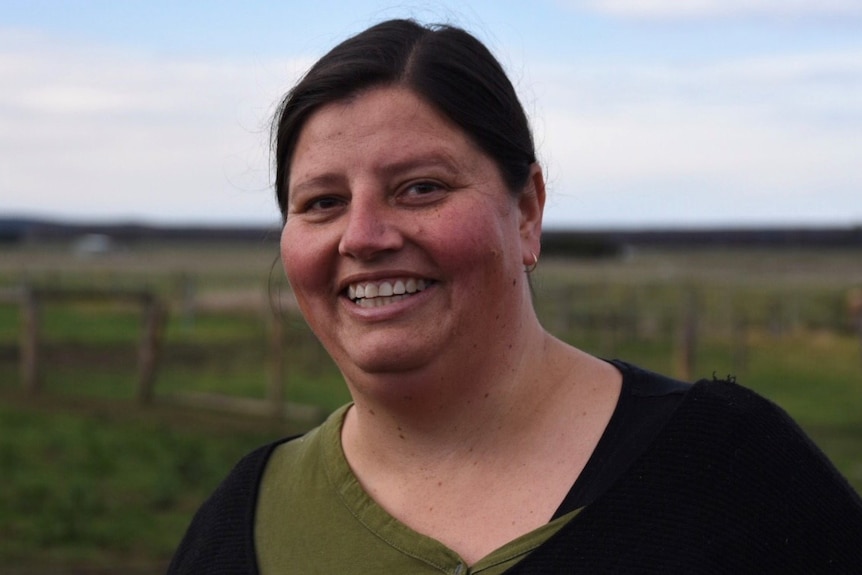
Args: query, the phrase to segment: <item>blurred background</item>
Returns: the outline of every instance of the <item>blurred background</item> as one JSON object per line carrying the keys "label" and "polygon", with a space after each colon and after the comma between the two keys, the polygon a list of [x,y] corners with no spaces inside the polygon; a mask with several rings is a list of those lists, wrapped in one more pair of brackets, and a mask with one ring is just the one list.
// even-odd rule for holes
{"label": "blurred background", "polygon": [[0,434],[0,573],[161,573],[197,506],[242,454],[263,442],[307,429],[348,398],[338,373],[299,317],[278,261],[279,217],[271,189],[269,125],[278,101],[316,58],[344,38],[384,18],[403,17],[462,25],[488,44],[505,65],[530,115],[549,188],[542,262],[534,277],[537,307],[546,326],[559,337],[603,357],[618,357],[687,379],[733,376],[788,409],[858,490],[862,490],[862,91],[862,4],[837,0],[568,0],[525,2],[228,2],[0,0]]}

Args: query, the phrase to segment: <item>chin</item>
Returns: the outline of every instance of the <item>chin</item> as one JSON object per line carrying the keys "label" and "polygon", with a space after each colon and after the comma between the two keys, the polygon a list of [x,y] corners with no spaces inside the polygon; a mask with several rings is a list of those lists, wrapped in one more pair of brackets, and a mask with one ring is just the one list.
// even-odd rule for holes
{"label": "chin", "polygon": [[345,360],[337,362],[343,373],[358,373],[366,375],[376,375],[403,374],[416,371],[429,364],[434,354],[426,352],[393,349],[392,347],[383,347],[374,350],[354,351],[349,354],[345,354]]}

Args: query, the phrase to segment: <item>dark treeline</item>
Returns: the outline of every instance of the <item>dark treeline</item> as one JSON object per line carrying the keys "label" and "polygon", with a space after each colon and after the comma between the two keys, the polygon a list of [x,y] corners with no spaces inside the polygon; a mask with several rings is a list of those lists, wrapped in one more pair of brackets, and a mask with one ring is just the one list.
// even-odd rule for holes
{"label": "dark treeline", "polygon": [[278,242],[280,231],[279,225],[263,226],[154,225],[131,223],[73,223],[21,218],[16,219],[0,217],[0,243],[45,243],[73,241],[87,235],[95,235],[104,236],[119,244],[145,243],[151,241],[163,241],[168,242],[179,241],[264,242],[269,241]]}
{"label": "dark treeline", "polygon": [[[635,248],[688,249],[699,248],[796,248],[829,249],[862,247],[862,226],[846,227],[687,228],[576,230],[550,229],[543,234],[543,251],[545,255],[584,257],[613,257]],[[69,242],[88,235],[104,236],[113,242],[126,245],[153,241],[226,242],[278,242],[280,231],[277,222],[270,226],[165,226],[117,223],[69,223],[31,219],[0,218],[0,243],[11,244]]]}
{"label": "dark treeline", "polygon": [[542,247],[544,254],[565,255],[588,257],[604,257],[618,255],[632,248],[691,249],[721,248],[824,249],[862,248],[862,226],[849,227],[725,228],[658,229],[581,231],[577,230],[551,230],[543,233]]}

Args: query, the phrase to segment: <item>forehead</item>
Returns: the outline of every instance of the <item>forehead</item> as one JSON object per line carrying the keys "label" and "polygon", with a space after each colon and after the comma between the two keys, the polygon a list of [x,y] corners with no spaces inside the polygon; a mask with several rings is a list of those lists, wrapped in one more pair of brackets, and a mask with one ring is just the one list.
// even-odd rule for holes
{"label": "forehead", "polygon": [[391,154],[410,151],[421,148],[438,147],[455,149],[469,147],[478,152],[465,132],[438,110],[412,91],[402,87],[377,87],[326,105],[315,111],[308,119],[300,132],[291,163],[310,153],[315,157],[328,151],[330,156],[340,149],[354,149],[358,146],[370,149],[382,146],[388,147]]}

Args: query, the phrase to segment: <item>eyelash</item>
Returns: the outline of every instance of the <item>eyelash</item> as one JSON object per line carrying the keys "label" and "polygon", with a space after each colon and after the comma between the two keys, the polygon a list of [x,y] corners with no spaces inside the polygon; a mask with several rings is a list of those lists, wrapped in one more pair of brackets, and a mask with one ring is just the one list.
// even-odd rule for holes
{"label": "eyelash", "polygon": [[445,192],[449,188],[441,182],[431,180],[415,181],[405,186],[399,194],[401,196],[407,196],[408,203],[411,198],[417,199],[421,202],[423,199],[430,202],[437,199],[436,193]]}
{"label": "eyelash", "polygon": [[435,182],[425,181],[410,184],[410,185],[405,188],[405,192],[408,192],[412,190],[420,190],[423,192],[431,191],[435,191],[443,187],[439,184]]}
{"label": "eyelash", "polygon": [[[334,207],[338,204],[342,203],[341,199],[331,196],[325,196],[323,197],[315,198],[309,201],[305,206],[304,211],[328,210]],[[329,203],[330,205],[324,208],[318,205],[322,203]]]}
{"label": "eyelash", "polygon": [[[402,187],[402,189],[394,197],[409,196],[421,198],[437,191],[445,190],[446,186],[439,182],[423,180],[410,183]],[[336,208],[347,202],[339,196],[332,196],[326,195],[313,198],[304,204],[302,211],[304,213],[326,212]]]}

